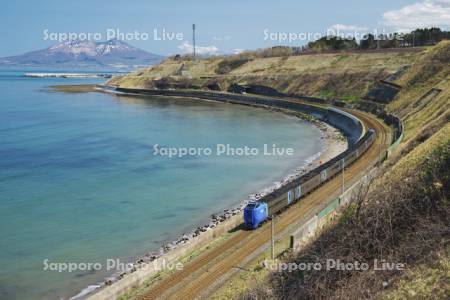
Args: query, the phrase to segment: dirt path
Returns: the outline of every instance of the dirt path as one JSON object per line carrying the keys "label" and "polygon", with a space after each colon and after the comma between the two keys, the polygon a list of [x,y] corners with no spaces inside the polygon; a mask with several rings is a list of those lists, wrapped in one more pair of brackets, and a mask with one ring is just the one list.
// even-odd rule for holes
{"label": "dirt path", "polygon": [[[194,299],[203,296],[206,290],[234,267],[238,266],[250,255],[270,240],[270,223],[265,223],[259,230],[249,231],[239,229],[229,238],[222,243],[185,265],[184,269],[169,276],[157,284],[139,299]],[[281,233],[291,224],[312,213],[313,209],[326,204],[330,198],[334,198],[339,194],[341,187],[341,176],[336,176],[328,182],[278,216],[276,226],[276,233]],[[387,148],[388,138],[388,133],[382,123],[375,118],[364,113],[353,111],[349,111],[360,119],[367,128],[375,128],[377,136],[374,144],[366,151],[362,157],[345,170],[345,181],[349,183],[356,180],[358,175],[369,168],[378,157],[380,152],[380,143],[383,150]]]}

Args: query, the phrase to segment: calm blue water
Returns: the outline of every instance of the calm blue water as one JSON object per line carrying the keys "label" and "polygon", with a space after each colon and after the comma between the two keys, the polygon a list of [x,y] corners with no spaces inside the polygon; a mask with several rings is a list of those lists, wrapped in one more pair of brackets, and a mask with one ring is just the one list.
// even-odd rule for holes
{"label": "calm blue water", "polygon": [[[283,114],[247,107],[184,99],[148,99],[124,97],[98,93],[66,94],[49,92],[45,87],[55,84],[75,84],[101,81],[97,80],[24,78],[20,76],[24,72],[0,71],[0,299],[56,299],[73,295],[87,286],[105,277],[105,271],[62,273],[43,270],[45,258],[55,262],[105,262],[105,258],[127,258],[153,250],[158,250],[161,243],[208,221],[209,215],[234,206],[250,194],[279,179],[321,149],[319,130],[309,124]],[[261,155],[253,157],[202,156],[196,157],[171,158],[153,155],[153,145],[176,147],[215,147],[218,143],[262,148],[265,143],[294,148],[295,156],[271,157]]]}

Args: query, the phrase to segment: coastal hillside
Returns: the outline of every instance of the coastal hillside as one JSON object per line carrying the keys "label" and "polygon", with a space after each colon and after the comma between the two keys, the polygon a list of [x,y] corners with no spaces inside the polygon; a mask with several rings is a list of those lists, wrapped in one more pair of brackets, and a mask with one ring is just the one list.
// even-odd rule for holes
{"label": "coastal hillside", "polygon": [[[125,87],[154,88],[178,88],[228,91],[233,84],[243,86],[262,85],[286,94],[326,98],[339,98],[361,109],[377,113],[390,112],[400,117],[404,126],[404,133],[399,146],[380,167],[368,190],[360,195],[338,220],[329,225],[316,239],[298,253],[285,252],[277,258],[280,262],[292,263],[319,262],[325,266],[327,259],[338,259],[344,262],[361,262],[370,265],[369,270],[355,271],[326,271],[314,272],[302,271],[270,273],[258,262],[250,267],[248,273],[232,279],[214,294],[212,298],[264,299],[321,298],[334,299],[367,298],[403,299],[408,297],[427,298],[443,298],[450,293],[450,249],[448,244],[450,223],[450,177],[449,173],[450,157],[450,41],[444,41],[435,46],[412,51],[358,52],[255,58],[240,56],[210,58],[194,62],[183,58],[171,58],[154,67],[110,80],[109,84]],[[374,260],[405,264],[405,270],[374,270]]]}
{"label": "coastal hillside", "polygon": [[[450,293],[450,248],[448,242],[450,235],[450,176],[449,172],[450,160],[450,67],[450,42],[444,42],[425,51],[396,82],[404,88],[386,108],[402,117],[405,129],[404,138],[397,151],[380,166],[379,175],[371,183],[368,191],[360,194],[350,207],[345,210],[339,219],[322,232],[314,241],[297,253],[286,253],[278,258],[286,263],[316,262],[325,264],[327,259],[339,259],[344,263],[360,262],[369,264],[369,270],[350,271],[346,270],[301,271],[272,273],[257,284],[252,284],[236,298],[243,299],[278,299],[307,298],[346,299],[352,298],[379,299],[446,299]],[[373,262],[377,259],[406,265],[403,270],[376,270]],[[257,274],[259,269],[255,269],[253,275]]]}
{"label": "coastal hillside", "polygon": [[321,54],[288,55],[281,51],[272,50],[266,57],[261,57],[252,53],[243,53],[238,55],[214,57],[193,61],[188,57],[181,57],[177,56],[166,59],[161,64],[137,71],[128,75],[115,77],[107,83],[124,87],[200,89],[207,90],[232,91],[234,86],[265,86],[282,93],[301,96],[308,96],[329,99],[338,98],[348,101],[355,101],[366,94],[373,84],[395,73],[400,69],[410,66],[416,59],[422,55],[426,48],[419,48],[392,49],[368,51],[352,51]]}
{"label": "coastal hillside", "polygon": [[405,136],[407,140],[424,133],[422,131],[433,132],[447,122],[449,117],[450,85],[450,41],[447,41],[425,51],[423,55],[405,74],[393,82],[403,87],[396,100],[388,105],[387,109],[402,118],[405,128]]}
{"label": "coastal hillside", "polygon": [[[384,176],[376,179],[367,195],[361,195],[359,199],[343,213],[342,217],[327,229],[313,242],[298,253],[287,253],[277,258],[283,263],[319,263],[325,266],[328,259],[338,260],[344,264],[356,262],[370,266],[367,270],[345,270],[300,271],[272,273],[255,285],[249,280],[250,288],[243,291],[241,295],[228,296],[241,299],[308,299],[316,297],[331,299],[446,299],[450,290],[448,283],[450,274],[449,219],[449,180],[448,167],[450,163],[450,126],[447,124],[426,141],[401,158],[392,169],[383,166]],[[404,269],[385,270],[375,269],[375,260],[392,264],[403,263]],[[249,277],[257,275],[261,268],[255,267]]]}

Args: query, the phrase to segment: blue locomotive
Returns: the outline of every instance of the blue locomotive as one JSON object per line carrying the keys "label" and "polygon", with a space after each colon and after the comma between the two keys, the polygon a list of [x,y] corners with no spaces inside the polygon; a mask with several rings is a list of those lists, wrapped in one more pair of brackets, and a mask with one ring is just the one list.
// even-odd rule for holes
{"label": "blue locomotive", "polygon": [[244,209],[244,223],[246,228],[256,229],[262,223],[268,218],[268,207],[267,203],[263,202],[250,202]]}

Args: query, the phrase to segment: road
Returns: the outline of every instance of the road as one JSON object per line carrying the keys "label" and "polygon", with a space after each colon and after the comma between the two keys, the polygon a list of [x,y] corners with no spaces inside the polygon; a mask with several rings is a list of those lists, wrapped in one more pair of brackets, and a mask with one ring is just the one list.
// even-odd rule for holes
{"label": "road", "polygon": [[[205,295],[205,291],[224,275],[237,266],[241,266],[243,261],[259,248],[268,243],[271,235],[270,223],[268,222],[258,229],[253,231],[238,230],[230,237],[217,246],[207,251],[184,266],[183,270],[176,272],[161,280],[139,299],[194,299]],[[276,224],[276,234],[282,232],[292,223],[311,213],[313,209],[326,204],[333,197],[340,193],[342,181],[341,176],[336,176],[325,184],[279,215]],[[359,118],[365,124],[366,128],[374,128],[377,134],[375,141],[362,157],[345,170],[345,182],[353,181],[373,164],[379,156],[380,148],[385,150],[389,141],[389,134],[381,122],[372,116],[361,112],[346,110]]]}

